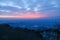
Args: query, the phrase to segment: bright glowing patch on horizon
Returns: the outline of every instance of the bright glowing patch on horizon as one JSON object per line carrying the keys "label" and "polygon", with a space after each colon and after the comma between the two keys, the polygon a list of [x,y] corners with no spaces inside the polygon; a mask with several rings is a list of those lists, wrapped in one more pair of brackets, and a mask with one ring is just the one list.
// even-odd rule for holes
{"label": "bright glowing patch on horizon", "polygon": [[39,18],[43,18],[48,17],[46,15],[38,14],[24,14],[26,15],[22,15],[10,16],[4,16],[0,15],[0,18],[16,18],[27,19],[34,19]]}

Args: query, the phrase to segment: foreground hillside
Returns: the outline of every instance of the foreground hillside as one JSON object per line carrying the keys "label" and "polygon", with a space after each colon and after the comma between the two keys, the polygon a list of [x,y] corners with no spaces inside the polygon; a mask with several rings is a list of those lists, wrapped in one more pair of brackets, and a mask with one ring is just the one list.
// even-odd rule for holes
{"label": "foreground hillside", "polygon": [[0,40],[60,40],[60,25],[55,25],[59,28],[54,29],[42,30],[37,30],[39,31],[33,30],[32,30],[25,28],[26,29],[20,28],[18,27],[14,28],[8,24],[0,24]]}

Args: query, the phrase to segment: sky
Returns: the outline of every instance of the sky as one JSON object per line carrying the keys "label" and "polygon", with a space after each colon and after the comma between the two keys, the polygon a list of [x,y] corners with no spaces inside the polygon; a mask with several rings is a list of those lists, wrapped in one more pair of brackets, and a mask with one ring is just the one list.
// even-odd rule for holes
{"label": "sky", "polygon": [[52,17],[60,17],[60,0],[0,0],[0,18],[39,18]]}

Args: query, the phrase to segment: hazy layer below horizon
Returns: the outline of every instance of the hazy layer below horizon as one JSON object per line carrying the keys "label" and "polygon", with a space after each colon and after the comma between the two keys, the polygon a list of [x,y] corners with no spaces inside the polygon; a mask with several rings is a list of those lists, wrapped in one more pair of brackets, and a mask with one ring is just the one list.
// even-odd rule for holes
{"label": "hazy layer below horizon", "polygon": [[19,27],[25,28],[23,27],[31,28],[35,28],[36,30],[37,27],[46,28],[53,28],[53,26],[57,23],[59,23],[60,25],[60,19],[58,18],[51,18],[39,19],[4,19],[0,18],[0,24],[6,23],[12,25],[10,26]]}

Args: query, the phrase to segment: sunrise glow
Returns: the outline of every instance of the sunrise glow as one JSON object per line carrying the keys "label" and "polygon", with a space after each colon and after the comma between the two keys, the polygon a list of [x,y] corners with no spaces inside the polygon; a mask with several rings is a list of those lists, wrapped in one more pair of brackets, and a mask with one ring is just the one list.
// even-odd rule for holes
{"label": "sunrise glow", "polygon": [[0,15],[0,18],[16,18],[27,19],[31,19],[40,18],[44,18],[48,16],[44,15],[40,14],[41,15],[35,14],[30,14],[28,15],[19,15],[13,16],[9,15],[11,16],[7,16],[3,15],[5,16]]}

